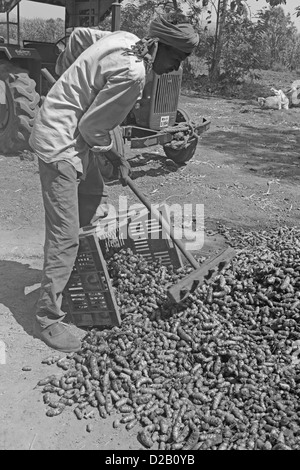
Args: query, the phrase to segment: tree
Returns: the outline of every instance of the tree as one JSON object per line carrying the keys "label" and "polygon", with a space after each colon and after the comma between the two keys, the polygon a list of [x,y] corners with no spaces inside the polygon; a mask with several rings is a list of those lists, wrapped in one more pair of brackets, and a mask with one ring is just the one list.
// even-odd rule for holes
{"label": "tree", "polygon": [[62,20],[50,18],[50,19],[46,20],[45,28],[46,28],[47,37],[47,41],[50,42],[55,42],[66,34],[65,33],[64,21]]}
{"label": "tree", "polygon": [[[171,11],[183,11],[190,19],[200,36],[201,42],[194,54],[207,58],[209,69],[210,81],[217,83],[223,68],[229,74],[230,66],[232,70],[231,76],[236,75],[250,67],[259,66],[259,53],[262,43],[258,46],[254,25],[251,19],[251,5],[256,0],[220,0],[137,0],[131,3],[121,4],[122,11],[121,18],[121,29],[130,31],[143,38],[147,33],[149,24],[155,14]],[[297,56],[297,47],[291,48],[290,43],[293,33],[292,29],[289,34],[284,36],[290,39],[286,46],[286,57],[291,58]],[[213,9],[216,14],[216,24],[214,36],[207,32],[207,26],[211,23]],[[285,3],[285,0],[265,0],[270,10],[281,4]],[[206,24],[203,25],[203,15],[206,11]],[[279,50],[275,44],[271,49],[275,49]],[[283,54],[281,47],[279,56]],[[260,27],[260,34],[262,34],[262,27]],[[289,23],[285,23],[289,28]],[[264,52],[267,47],[266,42]]]}
{"label": "tree", "polygon": [[284,11],[279,5],[266,10],[259,10],[258,15],[257,31],[260,38],[260,42],[259,47],[262,66],[267,69],[273,68],[275,64],[281,64],[291,69],[296,50],[297,40],[297,30],[293,23],[292,23],[290,14],[285,15]]}
{"label": "tree", "polygon": [[242,19],[233,12],[229,12],[224,26],[222,48],[222,56],[219,64],[222,66],[222,74],[223,82],[226,81],[230,84],[235,83],[244,77],[244,75],[252,69],[259,67],[259,50],[257,46],[256,25],[247,18]]}
{"label": "tree", "polygon": [[65,35],[64,22],[63,20],[58,18],[54,20],[55,19],[50,19],[46,20],[41,18],[29,19],[26,18],[21,21],[21,38],[23,39],[39,41],[48,42],[56,42],[57,40]]}
{"label": "tree", "polygon": [[[30,18],[25,18],[20,20],[20,40],[30,40],[48,42],[56,42],[57,40],[65,35],[64,21],[58,18],[56,19],[50,19],[46,20],[41,18],[29,19]],[[17,27],[10,27],[10,42],[15,43],[17,40]],[[0,35],[6,38],[6,25],[0,25]]]}
{"label": "tree", "polygon": [[152,0],[148,1],[141,1],[138,5],[131,3],[129,3],[122,8],[121,23],[121,29],[124,30],[129,31],[135,34],[140,38],[145,37],[148,31],[148,27],[151,20],[157,11],[157,2]]}
{"label": "tree", "polygon": [[[209,3],[213,5],[216,11],[217,20],[216,24],[214,48],[213,56],[211,64],[210,73],[210,79],[213,83],[217,81],[220,73],[220,62],[222,57],[222,53],[224,41],[224,37],[225,25],[228,18],[228,13],[234,13],[242,18],[247,19],[248,15],[249,7],[249,2],[246,0],[218,0],[216,6],[214,0],[201,0],[207,3]],[[286,0],[265,0],[271,7],[286,3]]]}
{"label": "tree", "polygon": [[220,72],[220,63],[222,52],[222,45],[223,35],[225,27],[226,17],[226,12],[228,5],[228,0],[218,0],[217,13],[217,17],[215,37],[214,48],[211,66],[210,71],[210,82],[216,82],[219,76]]}

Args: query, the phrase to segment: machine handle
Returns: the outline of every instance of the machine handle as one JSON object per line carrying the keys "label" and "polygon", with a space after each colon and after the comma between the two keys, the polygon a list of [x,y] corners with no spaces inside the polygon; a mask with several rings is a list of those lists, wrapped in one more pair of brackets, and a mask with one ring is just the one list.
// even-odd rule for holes
{"label": "machine handle", "polygon": [[56,80],[50,72],[45,68],[43,68],[42,70],[41,68],[41,73],[48,82],[52,85],[54,85],[56,82]]}

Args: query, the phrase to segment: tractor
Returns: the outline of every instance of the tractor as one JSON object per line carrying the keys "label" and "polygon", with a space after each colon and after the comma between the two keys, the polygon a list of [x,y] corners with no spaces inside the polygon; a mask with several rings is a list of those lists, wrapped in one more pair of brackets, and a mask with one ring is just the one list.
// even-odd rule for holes
{"label": "tractor", "polygon": [[[0,13],[6,13],[6,38],[0,38],[0,149],[3,154],[15,154],[29,148],[28,141],[36,114],[50,88],[58,77],[55,74],[55,64],[59,53],[65,45],[71,31],[78,27],[86,27],[101,28],[101,23],[108,15],[112,16],[111,31],[120,30],[120,2],[111,0],[66,0],[38,1],[42,3],[65,7],[65,36],[54,43],[20,39],[20,19],[19,0],[0,0]],[[178,70],[158,77],[152,70],[147,76],[143,96],[135,105],[123,123],[112,131],[112,139],[117,150],[124,155],[124,143],[129,140],[132,148],[144,148],[156,145],[162,145],[167,157],[182,165],[194,155],[198,141],[198,136],[209,128],[210,122],[204,118],[198,125],[192,122],[187,112],[178,107],[182,78],[182,67]],[[10,32],[12,27],[17,27],[17,41],[10,41]],[[103,166],[104,176],[109,177],[110,169]]]}

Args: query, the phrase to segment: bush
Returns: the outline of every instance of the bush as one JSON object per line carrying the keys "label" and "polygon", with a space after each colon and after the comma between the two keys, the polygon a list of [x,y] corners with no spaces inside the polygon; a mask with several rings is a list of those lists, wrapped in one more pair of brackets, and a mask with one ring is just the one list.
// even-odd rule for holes
{"label": "bush", "polygon": [[274,64],[273,62],[272,69],[273,71],[282,72],[286,71],[287,69],[286,65],[285,65],[281,63],[275,62]]}

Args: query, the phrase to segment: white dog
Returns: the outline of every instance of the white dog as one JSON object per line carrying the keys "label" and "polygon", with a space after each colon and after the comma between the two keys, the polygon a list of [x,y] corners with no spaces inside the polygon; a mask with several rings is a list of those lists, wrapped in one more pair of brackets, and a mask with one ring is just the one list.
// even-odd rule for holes
{"label": "white dog", "polygon": [[276,96],[271,96],[266,98],[260,97],[257,99],[259,104],[262,108],[271,109],[289,109],[289,100],[286,96],[282,90],[277,90],[273,88],[271,88],[271,90],[274,94]]}

